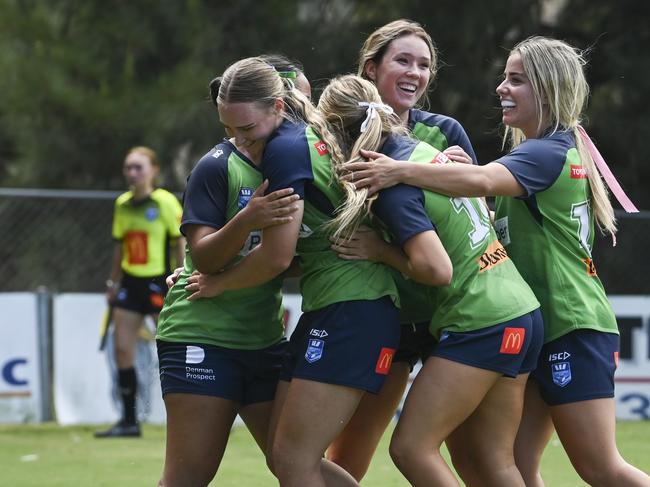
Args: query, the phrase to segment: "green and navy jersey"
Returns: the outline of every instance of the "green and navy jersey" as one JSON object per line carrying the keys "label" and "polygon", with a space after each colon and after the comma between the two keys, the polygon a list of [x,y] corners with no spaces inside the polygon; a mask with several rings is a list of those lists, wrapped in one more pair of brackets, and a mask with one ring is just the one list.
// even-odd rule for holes
{"label": "green and navy jersey", "polygon": [[304,213],[297,248],[300,259],[302,275],[300,282],[303,311],[317,310],[334,303],[355,300],[372,300],[389,295],[397,303],[397,291],[389,268],[381,264],[365,261],[347,261],[339,258],[330,248],[329,234],[322,226],[332,220],[336,208],[341,205],[345,197],[343,190],[333,178],[330,158],[325,144],[313,130],[305,125],[286,121],[275,132],[265,146],[262,169],[265,178],[269,180],[269,192],[291,186],[304,201]]}
{"label": "green and navy jersey", "polygon": [[618,333],[616,320],[592,260],[592,248],[594,237],[594,218],[589,184],[586,172],[576,148],[574,134],[570,131],[559,131],[538,139],[527,139],[509,153],[497,161],[506,167],[525,190],[523,197],[498,197],[496,203],[496,226],[501,240],[524,278],[529,284],[540,301],[545,325],[545,342],[550,341],[577,329],[587,328],[605,332]]}
{"label": "green and navy jersey", "polygon": [[[283,335],[283,314],[281,290],[282,279],[278,277],[260,286],[227,292],[215,297],[188,301],[189,293],[184,289],[188,278],[195,269],[188,246],[186,253],[184,268],[177,282],[169,291],[159,318],[157,338],[165,341],[205,343],[235,349],[259,349],[267,347],[281,340]],[[188,225],[201,225],[220,229],[246,206],[256,188],[262,183],[262,175],[259,169],[229,141],[224,141],[202,157],[189,176],[183,202],[183,215],[181,229],[184,233]],[[234,265],[261,242],[261,230],[252,231],[239,253],[228,265]]]}
{"label": "green and navy jersey", "polygon": [[[453,265],[453,277],[449,286],[429,287],[431,301],[434,312],[430,328],[431,333],[438,338],[443,331],[462,332],[484,328],[516,318],[538,308],[539,304],[530,288],[522,278],[500,243],[491,224],[487,210],[482,200],[478,198],[454,198],[407,185],[401,184],[381,191],[373,206],[373,212],[386,226],[398,245],[402,246],[411,238],[430,229],[436,231]],[[400,137],[390,137],[380,151],[395,159],[427,163],[439,161],[439,152],[427,144]]]}
{"label": "green and navy jersey", "polygon": [[115,202],[112,229],[112,235],[115,240],[121,241],[122,247],[122,254],[121,267],[124,273],[137,277],[150,277],[159,276],[170,272],[170,248],[171,240],[180,238],[179,224],[182,212],[181,205],[175,196],[167,191],[159,188],[154,190],[148,197],[142,200],[135,200],[131,191],[127,191],[118,197]]}
{"label": "green and navy jersey", "polygon": [[[413,136],[419,140],[427,143],[439,151],[443,151],[450,146],[459,145],[470,156],[476,165],[477,159],[470,141],[462,125],[456,119],[446,116],[428,112],[414,108],[409,110],[408,126]],[[427,287],[408,278],[399,272],[394,272],[394,278],[400,294],[401,307],[399,320],[403,323],[417,323],[430,321],[434,311],[431,307]]]}
{"label": "green and navy jersey", "polygon": [[414,108],[409,110],[409,115],[408,126],[413,136],[419,140],[427,143],[442,152],[450,146],[459,145],[470,156],[476,165],[478,161],[470,141],[462,125],[455,119],[447,116],[428,112]]}

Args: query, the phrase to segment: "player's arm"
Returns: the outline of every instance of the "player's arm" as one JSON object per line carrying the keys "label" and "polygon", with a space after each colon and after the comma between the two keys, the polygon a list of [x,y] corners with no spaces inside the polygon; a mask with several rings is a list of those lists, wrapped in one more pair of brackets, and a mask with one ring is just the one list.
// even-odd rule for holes
{"label": "player's arm", "polygon": [[262,242],[243,259],[233,266],[220,273],[211,275],[195,274],[188,278],[188,285],[184,288],[193,294],[187,299],[192,300],[200,298],[215,296],[227,291],[253,287],[263,284],[277,276],[288,268],[293,260],[305,203],[301,200],[296,203],[297,209],[292,220],[286,224],[268,227],[262,231]]}
{"label": "player's arm", "polygon": [[509,170],[502,164],[493,162],[483,166],[467,164],[425,164],[394,160],[377,152],[363,151],[363,155],[368,158],[368,162],[348,163],[345,168],[350,171],[345,178],[355,183],[358,188],[369,187],[371,194],[381,189],[393,186],[401,182],[450,196],[523,196],[526,191]]}
{"label": "player's arm", "polygon": [[193,261],[195,266],[200,272],[208,274],[218,272],[236,256],[252,231],[286,223],[292,221],[295,217],[294,213],[297,209],[296,202],[300,196],[292,194],[292,188],[282,189],[263,196],[268,185],[266,181],[256,189],[247,205],[221,227],[217,229],[211,226],[196,224],[188,224],[184,227]]}
{"label": "player's arm", "polygon": [[453,275],[453,267],[451,261],[435,231],[431,230],[425,231],[413,236],[401,247],[387,242],[374,230],[366,227],[362,227],[348,239],[333,242],[331,248],[338,253],[339,257],[346,260],[368,260],[385,264],[391,266],[412,279],[425,285],[436,286],[448,285]]}
{"label": "player's arm", "polygon": [[183,266],[185,244],[186,242],[185,238],[181,236],[176,238],[171,241],[171,244],[175,258],[174,265],[177,266]]}
{"label": "player's arm", "polygon": [[113,254],[111,265],[111,270],[108,278],[106,282],[106,286],[107,300],[110,304],[115,299],[122,275],[121,263],[122,259],[122,241],[116,241],[114,245]]}

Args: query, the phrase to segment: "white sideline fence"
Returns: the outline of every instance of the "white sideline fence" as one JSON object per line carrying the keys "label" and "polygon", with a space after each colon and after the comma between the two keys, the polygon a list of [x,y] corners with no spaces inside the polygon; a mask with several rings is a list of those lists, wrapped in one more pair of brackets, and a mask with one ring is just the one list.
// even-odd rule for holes
{"label": "white sideline fence", "polygon": [[[104,294],[73,293],[53,294],[42,291],[35,293],[0,293],[0,423],[30,423],[55,420],[62,425],[108,423],[117,420],[119,416],[118,405],[112,395],[113,384],[105,352],[99,351],[100,325],[106,305]],[[621,331],[621,351],[616,378],[616,411],[618,420],[650,420],[650,295],[609,296],[616,313]],[[154,363],[139,368],[148,376],[139,378],[139,383],[149,384],[149,389],[143,396],[150,399],[141,408],[146,420],[152,423],[165,423],[165,413],[160,391],[154,342],[147,342],[141,345],[148,348]],[[288,313],[288,334],[293,330],[300,314],[300,295],[286,294],[285,307]]]}

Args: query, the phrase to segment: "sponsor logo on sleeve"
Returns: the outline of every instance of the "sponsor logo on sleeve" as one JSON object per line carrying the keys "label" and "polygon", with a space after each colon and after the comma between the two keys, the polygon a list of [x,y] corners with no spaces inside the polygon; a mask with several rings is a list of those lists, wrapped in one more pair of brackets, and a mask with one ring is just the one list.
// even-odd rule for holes
{"label": "sponsor logo on sleeve", "polygon": [[587,178],[587,172],[585,167],[580,165],[572,165],[574,164],[570,165],[570,177],[573,179],[583,179]]}
{"label": "sponsor logo on sleeve", "polygon": [[519,354],[523,345],[525,337],[526,328],[520,328],[506,327],[503,334],[501,347],[500,349],[500,353],[505,354],[512,354],[514,355]]}
{"label": "sponsor logo on sleeve", "polygon": [[450,162],[450,160],[443,152],[439,152],[431,161],[430,163],[433,164],[445,164]]}
{"label": "sponsor logo on sleeve", "polygon": [[315,143],[314,146],[316,149],[319,155],[322,156],[329,154],[327,147],[327,146],[322,140]]}
{"label": "sponsor logo on sleeve", "polygon": [[375,373],[383,375],[388,375],[392,364],[393,357],[395,353],[395,349],[383,347],[380,352],[378,360],[376,364]]}
{"label": "sponsor logo on sleeve", "polygon": [[486,271],[504,262],[510,258],[499,240],[494,240],[477,260],[479,267],[479,273]]}

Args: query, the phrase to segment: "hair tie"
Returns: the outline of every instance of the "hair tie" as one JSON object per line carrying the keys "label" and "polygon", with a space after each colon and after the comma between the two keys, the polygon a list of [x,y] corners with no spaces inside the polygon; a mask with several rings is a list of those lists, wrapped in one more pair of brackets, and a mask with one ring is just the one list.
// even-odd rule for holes
{"label": "hair tie", "polygon": [[278,75],[282,78],[292,79],[296,79],[297,77],[297,73],[294,71],[277,71]]}
{"label": "hair tie", "polygon": [[382,103],[368,102],[359,102],[358,105],[363,107],[367,107],[366,113],[366,117],[362,124],[360,128],[360,132],[363,133],[367,130],[368,125],[370,121],[375,115],[378,109],[391,116],[394,112],[392,107]]}

